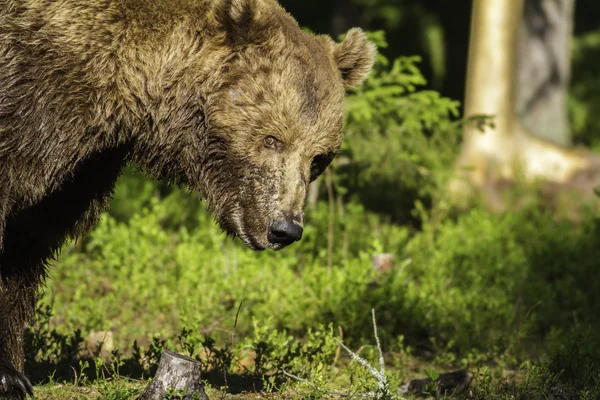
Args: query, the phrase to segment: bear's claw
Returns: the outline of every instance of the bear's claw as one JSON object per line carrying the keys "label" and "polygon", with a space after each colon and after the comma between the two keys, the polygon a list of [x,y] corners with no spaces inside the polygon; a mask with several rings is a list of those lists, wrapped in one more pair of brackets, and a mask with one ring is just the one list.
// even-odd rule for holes
{"label": "bear's claw", "polygon": [[33,397],[33,388],[29,379],[23,374],[9,366],[3,365],[0,364],[0,398],[26,399],[27,395]]}

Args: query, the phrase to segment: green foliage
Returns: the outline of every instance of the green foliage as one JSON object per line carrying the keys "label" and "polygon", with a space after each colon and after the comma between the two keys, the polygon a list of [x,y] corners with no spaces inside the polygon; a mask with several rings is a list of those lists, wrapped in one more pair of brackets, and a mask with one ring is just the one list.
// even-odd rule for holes
{"label": "green foliage", "polygon": [[[367,82],[355,95],[349,96],[347,101],[346,140],[334,166],[340,178],[339,185],[370,209],[390,215],[401,222],[410,218],[410,212],[416,199],[428,200],[437,192],[447,177],[445,173],[456,153],[460,137],[458,124],[451,120],[459,115],[459,103],[430,90],[422,90],[426,82],[418,68],[419,57],[403,57],[390,61],[380,53],[373,72]],[[387,45],[382,32],[375,32],[370,37],[382,47]]]}
{"label": "green foliage", "polygon": [[127,386],[123,381],[119,381],[113,382],[105,381],[98,384],[98,391],[100,395],[103,400],[129,400],[135,397],[140,394],[139,388]]}
{"label": "green foliage", "polygon": [[53,315],[50,305],[44,304],[38,307],[35,320],[27,330],[24,337],[25,348],[28,350],[25,355],[26,362],[31,365],[38,363],[53,365],[60,365],[69,363],[78,356],[84,340],[80,329],[73,330],[73,334],[67,334],[61,333],[51,327],[50,322]]}
{"label": "green foliage", "polygon": [[574,39],[573,46],[572,82],[569,92],[569,112],[574,141],[597,149],[600,144],[600,125],[597,116],[600,111],[600,88],[597,70],[597,61],[600,54],[600,31],[596,30],[582,34]]}
{"label": "green foliage", "polygon": [[[378,221],[379,230],[368,226],[378,218],[355,205],[334,220],[335,238],[348,238],[347,251],[335,248],[333,269],[327,267],[327,254],[322,244],[327,241],[327,205],[319,204],[307,217],[308,239],[281,253],[255,253],[225,239],[203,209],[193,215],[183,212],[188,194],[177,190],[160,200],[155,199],[125,223],[106,215],[80,251],[73,245],[66,247],[61,261],[52,270],[43,304],[50,304],[60,319],[48,325],[48,308],[39,314],[45,322],[35,324],[28,341],[35,351],[27,360],[44,361],[75,358],[72,342],[77,344],[91,330],[113,330],[119,347],[138,361],[127,363],[120,371],[143,371],[143,376],[151,376],[150,358],[155,366],[161,349],[166,346],[200,358],[217,371],[233,371],[248,350],[257,354],[253,364],[244,371],[267,387],[279,386],[282,370],[325,383],[331,379],[332,354],[336,351],[332,332],[341,330],[344,342],[353,348],[372,341],[370,308],[376,309],[380,337],[385,349],[402,353],[407,343],[413,348],[426,347],[436,352],[438,362],[471,366],[499,358],[510,364],[543,354],[563,354],[559,369],[574,370],[563,377],[581,375],[573,368],[581,366],[589,377],[598,370],[594,360],[584,364],[568,355],[589,351],[590,342],[574,339],[568,351],[560,353],[563,340],[575,321],[581,329],[599,329],[600,322],[595,311],[598,301],[599,225],[594,217],[579,225],[557,221],[550,213],[533,208],[501,216],[475,209],[455,219],[422,212],[423,231],[409,237],[407,230]],[[396,257],[396,270],[379,277],[371,267],[371,254],[391,251]],[[363,391],[370,387],[368,373],[354,365],[344,373]],[[583,387],[589,388],[593,382],[586,378]],[[69,336],[68,332],[78,329],[82,332]],[[157,342],[157,334],[166,340]]]}
{"label": "green foliage", "polygon": [[[352,208],[335,224],[347,234],[338,236],[340,242],[346,240],[349,251],[336,250],[334,258],[340,266],[329,273],[322,261],[327,255],[317,243],[327,242],[327,225],[322,223],[328,208],[319,205],[307,218],[317,223],[306,230],[307,241],[299,244],[293,253],[254,253],[239,244],[227,242],[205,211],[198,212],[193,221],[196,228],[191,231],[184,224],[193,222],[176,210],[182,207],[184,192],[177,192],[137,214],[125,223],[117,222],[113,217],[105,216],[86,242],[82,253],[73,246],[65,248],[60,264],[55,267],[49,281],[49,286],[68,285],[70,290],[53,293],[54,309],[62,316],[65,327],[82,327],[87,331],[92,329],[115,330],[125,337],[142,338],[155,333],[175,333],[181,319],[200,326],[221,319],[221,326],[232,329],[239,303],[243,302],[236,329],[244,334],[252,330],[252,317],[269,315],[277,309],[275,325],[299,332],[313,326],[314,320],[297,318],[299,311],[324,318],[332,314],[338,315],[341,321],[355,319],[360,312],[368,319],[370,307],[347,309],[341,306],[346,301],[359,301],[373,275],[368,254],[356,250],[371,247],[371,243],[393,247],[400,246],[407,240],[406,230],[389,227],[380,228],[381,233],[366,237],[360,234],[363,228],[376,221],[375,217]],[[176,231],[165,229],[165,224],[174,222],[178,217],[181,225]],[[318,304],[324,304],[323,309],[314,308]]]}
{"label": "green foliage", "polygon": [[554,355],[548,367],[549,372],[557,376],[559,381],[579,391],[586,391],[588,398],[598,398],[600,395],[600,375],[598,372],[600,368],[600,342],[595,330],[589,328],[577,327],[578,328],[568,330],[564,335],[558,350]]}
{"label": "green foliage", "polygon": [[[410,267],[414,274],[415,289],[421,297],[414,307],[427,307],[422,312],[428,319],[423,325],[439,332],[439,336],[460,347],[469,348],[481,339],[480,346],[509,346],[519,342],[523,335],[541,333],[570,321],[583,319],[595,325],[599,322],[592,310],[597,301],[595,289],[600,283],[593,271],[598,267],[597,241],[600,234],[594,221],[578,226],[556,222],[551,214],[533,208],[527,211],[499,216],[477,210],[472,211],[453,222],[447,221],[433,225],[427,225],[422,235],[414,239],[406,251],[414,257]],[[408,284],[408,291],[414,285]],[[565,292],[573,295],[565,297]],[[464,322],[457,324],[458,318]]]}
{"label": "green foliage", "polygon": [[[586,356],[581,367],[576,364],[580,361],[577,357],[583,347],[580,342],[571,348],[577,352],[573,354],[561,353],[549,364],[535,365],[527,363],[520,368],[521,379],[516,383],[494,376],[493,371],[487,367],[478,369],[475,374],[473,386],[473,398],[491,398],[501,400],[524,399],[538,400],[555,399],[571,399],[586,400],[597,399],[600,394],[600,387],[598,383],[598,365],[591,365],[586,362],[590,359]],[[555,370],[564,366],[565,361],[568,367],[574,367],[580,375],[573,376],[571,380],[563,369]],[[585,347],[586,350],[592,350],[594,347]],[[575,372],[572,368],[569,372]]]}

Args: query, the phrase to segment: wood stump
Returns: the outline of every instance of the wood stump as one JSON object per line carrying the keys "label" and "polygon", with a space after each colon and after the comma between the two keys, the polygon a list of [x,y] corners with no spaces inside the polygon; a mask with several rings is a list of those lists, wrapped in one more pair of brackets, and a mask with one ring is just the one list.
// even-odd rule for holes
{"label": "wood stump", "polygon": [[163,400],[167,399],[188,400],[208,400],[201,379],[202,364],[198,361],[186,356],[172,352],[167,350],[163,350],[157,372],[153,380],[149,383],[144,391],[137,400]]}

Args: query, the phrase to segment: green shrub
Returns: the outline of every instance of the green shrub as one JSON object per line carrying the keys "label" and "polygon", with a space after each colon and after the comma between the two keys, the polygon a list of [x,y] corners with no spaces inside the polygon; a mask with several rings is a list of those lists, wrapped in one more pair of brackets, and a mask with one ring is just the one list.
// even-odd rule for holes
{"label": "green shrub", "polygon": [[[423,90],[427,82],[418,69],[419,57],[401,57],[390,61],[379,53],[374,70],[365,84],[354,94],[347,97],[345,139],[340,153],[334,162],[338,191],[348,199],[356,199],[368,209],[390,216],[397,222],[411,222],[415,218],[412,212],[416,199],[430,203],[431,199],[447,179],[448,168],[456,154],[461,136],[459,123],[455,122],[459,114],[459,103],[430,90]],[[381,47],[387,47],[383,32],[371,33],[371,38]]]}

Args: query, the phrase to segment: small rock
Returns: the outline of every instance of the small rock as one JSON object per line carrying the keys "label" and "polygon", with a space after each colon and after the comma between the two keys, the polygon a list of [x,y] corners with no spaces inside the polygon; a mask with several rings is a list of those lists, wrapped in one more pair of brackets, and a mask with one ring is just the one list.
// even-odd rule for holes
{"label": "small rock", "polygon": [[[440,374],[435,383],[436,397],[445,396],[454,396],[462,393],[469,388],[473,378],[465,369],[453,372]],[[399,390],[403,394],[413,393],[419,395],[426,394],[428,387],[432,381],[428,378],[423,379],[416,379],[405,385]]]}
{"label": "small rock", "polygon": [[385,253],[383,254],[377,254],[372,257],[372,267],[376,270],[378,277],[385,273],[393,269],[394,267],[394,254]]}
{"label": "small rock", "polygon": [[111,354],[114,349],[114,342],[113,335],[112,331],[91,331],[87,339],[86,344],[86,348],[89,353],[94,356],[98,355],[104,359],[110,358]]}

